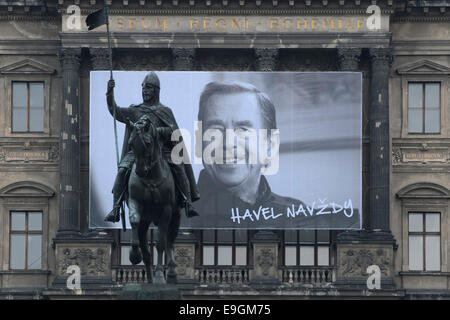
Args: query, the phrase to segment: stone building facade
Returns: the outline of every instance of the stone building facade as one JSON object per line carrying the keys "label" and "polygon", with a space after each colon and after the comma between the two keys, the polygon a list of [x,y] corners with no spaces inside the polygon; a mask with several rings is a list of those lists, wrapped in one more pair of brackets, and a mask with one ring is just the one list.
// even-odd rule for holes
{"label": "stone building facade", "polygon": [[[185,298],[232,298],[377,297],[402,299],[450,296],[449,234],[450,162],[450,1],[364,0],[282,0],[278,1],[238,0],[183,0],[129,1],[109,0],[113,47],[114,70],[285,71],[355,71],[363,74],[363,165],[363,231],[298,233],[258,231],[224,233],[199,231],[179,233],[176,249],[180,287]],[[84,26],[84,16],[103,6],[102,1],[72,0],[0,1],[0,251],[0,298],[20,299],[114,298],[122,284],[146,280],[140,266],[132,267],[126,264],[127,236],[118,230],[89,230],[88,225],[89,159],[89,71],[109,69],[105,33],[101,28],[88,32]],[[325,249],[329,263],[318,266],[317,256],[310,265],[287,265],[286,253],[291,249],[301,255],[305,235],[313,256]],[[81,268],[82,290],[78,292],[66,289],[67,267],[75,264]],[[367,267],[375,264],[381,268],[381,289],[369,290],[366,285]],[[369,31],[367,8],[372,5],[379,7],[380,27]],[[219,255],[229,251],[232,257],[222,264]],[[205,253],[212,254],[212,263],[205,263]],[[80,14],[81,31],[77,26],[76,14]]]}

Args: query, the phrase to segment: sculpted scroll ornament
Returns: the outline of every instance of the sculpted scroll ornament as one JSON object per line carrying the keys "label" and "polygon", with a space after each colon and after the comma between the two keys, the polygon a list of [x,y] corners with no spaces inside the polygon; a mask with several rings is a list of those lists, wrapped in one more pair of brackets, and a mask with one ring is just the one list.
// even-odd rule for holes
{"label": "sculpted scroll ornament", "polygon": [[395,165],[400,164],[402,161],[402,156],[403,158],[402,152],[400,148],[393,148],[392,151],[392,163]]}
{"label": "sculpted scroll ornament", "polygon": [[100,248],[96,249],[84,248],[67,248],[62,251],[63,255],[59,259],[58,263],[59,267],[59,275],[65,275],[67,268],[71,265],[76,265],[80,267],[82,276],[99,276],[106,275],[107,271],[108,265],[106,261],[106,253],[104,249]]}
{"label": "sculpted scroll ornament", "polygon": [[265,276],[269,275],[270,268],[274,266],[275,260],[275,254],[272,249],[268,248],[261,248],[259,254],[257,258],[257,262],[258,266],[262,269],[264,277]]}
{"label": "sculpted scroll ornament", "polygon": [[177,273],[182,276],[187,274],[187,269],[191,267],[193,267],[193,261],[191,257],[191,253],[189,249],[187,248],[177,248],[175,254],[175,260],[177,264]]}
{"label": "sculpted scroll ornament", "polygon": [[368,266],[373,265],[379,265],[381,272],[384,276],[389,276],[390,272],[389,269],[391,264],[391,260],[383,249],[372,250],[366,249],[352,250],[354,249],[349,249],[344,251],[341,257],[339,267],[342,271],[342,276],[357,276],[366,277],[367,275],[366,271]]}

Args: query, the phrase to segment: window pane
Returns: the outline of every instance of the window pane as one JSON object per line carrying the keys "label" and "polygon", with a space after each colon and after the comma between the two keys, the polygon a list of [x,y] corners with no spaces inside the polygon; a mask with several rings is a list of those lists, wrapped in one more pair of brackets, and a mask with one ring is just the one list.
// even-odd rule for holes
{"label": "window pane", "polygon": [[242,230],[235,230],[235,242],[243,243],[247,243],[248,242],[247,231],[248,230],[244,230],[240,229]]}
{"label": "window pane", "polygon": [[27,107],[27,83],[25,82],[13,82],[13,107]]}
{"label": "window pane", "polygon": [[247,265],[247,247],[245,246],[237,246],[235,247],[236,253],[236,265]]}
{"label": "window pane", "polygon": [[12,236],[11,234],[10,259],[10,268],[13,269],[25,269],[25,235],[19,235],[13,234]]}
{"label": "window pane", "polygon": [[30,83],[30,106],[31,108],[35,107],[42,108],[44,107],[44,87],[43,83]]}
{"label": "window pane", "polygon": [[410,213],[409,216],[409,232],[423,232],[423,214],[419,213]]}
{"label": "window pane", "polygon": [[408,132],[413,133],[420,133],[422,132],[423,118],[423,113],[422,109],[415,109],[409,108],[408,111]]}
{"label": "window pane", "polygon": [[426,232],[440,232],[440,214],[438,213],[429,213],[425,215],[426,221]]}
{"label": "window pane", "polygon": [[300,265],[307,266],[309,265],[310,266],[314,265],[314,247],[312,246],[301,246],[300,249]]}
{"label": "window pane", "polygon": [[423,84],[421,83],[409,83],[408,86],[408,107],[423,107]]}
{"label": "window pane", "polygon": [[215,230],[204,230],[202,231],[203,241],[206,242],[214,242],[215,240]]}
{"label": "window pane", "polygon": [[217,242],[231,242],[233,241],[233,237],[232,230],[217,230]]}
{"label": "window pane", "polygon": [[[121,246],[121,251],[120,264],[123,265],[132,265],[132,264],[129,259],[129,253],[131,250],[131,246]],[[144,265],[144,263],[142,262],[137,265]]]}
{"label": "window pane", "polygon": [[318,230],[317,233],[317,242],[320,243],[329,243],[330,241],[330,232],[327,230]]}
{"label": "window pane", "polygon": [[132,234],[131,230],[126,231],[128,232],[123,232],[122,228],[120,231],[120,242],[123,243],[131,242],[131,238]]}
{"label": "window pane", "polygon": [[25,212],[11,212],[11,230],[14,231],[25,231]]}
{"label": "window pane", "polygon": [[297,265],[297,247],[295,246],[285,246],[285,265],[288,266],[293,266]]}
{"label": "window pane", "polygon": [[15,132],[22,132],[27,131],[27,112],[26,108],[22,107],[15,107],[14,109],[13,107],[12,124],[12,130]]}
{"label": "window pane", "polygon": [[313,230],[301,230],[300,233],[300,242],[307,242],[314,243],[315,239],[315,231]]}
{"label": "window pane", "polygon": [[440,84],[438,83],[426,83],[425,86],[425,108],[438,108],[440,104]]}
{"label": "window pane", "polygon": [[30,269],[40,269],[42,268],[41,264],[42,248],[42,236],[40,235],[28,235],[28,255],[27,264],[28,264],[27,268]]}
{"label": "window pane", "polygon": [[214,265],[214,246],[203,246],[203,265]]}
{"label": "window pane", "polygon": [[409,236],[409,270],[423,270],[423,237],[421,236]]}
{"label": "window pane", "polygon": [[[153,262],[152,260],[153,265],[156,265],[157,264],[158,254],[156,246],[154,246],[153,249]],[[165,254],[163,251],[162,258],[163,264],[165,261]],[[138,265],[144,265],[144,263],[142,262]]]}
{"label": "window pane", "polygon": [[230,246],[218,246],[218,265],[232,265],[232,247]]}
{"label": "window pane", "polygon": [[440,271],[440,236],[426,236],[425,241],[426,248],[425,249],[426,255],[425,260],[426,266],[425,264],[425,269],[428,271]]}
{"label": "window pane", "polygon": [[285,242],[288,243],[297,243],[297,231],[295,230],[285,230]]}
{"label": "window pane", "polygon": [[28,230],[33,231],[42,231],[42,213],[38,212],[32,212],[28,214]]}
{"label": "window pane", "polygon": [[327,246],[319,246],[318,249],[318,265],[321,266],[328,266],[329,264],[329,247]]}
{"label": "window pane", "polygon": [[31,110],[30,108],[30,131],[33,132],[42,132],[43,130],[43,117],[44,113],[43,109],[36,108],[32,108]]}
{"label": "window pane", "polygon": [[129,253],[131,249],[131,246],[121,246],[121,257],[120,264],[123,265],[131,265],[131,262],[129,260]]}
{"label": "window pane", "polygon": [[426,109],[425,112],[425,132],[428,133],[439,133],[440,131],[440,110],[438,109]]}

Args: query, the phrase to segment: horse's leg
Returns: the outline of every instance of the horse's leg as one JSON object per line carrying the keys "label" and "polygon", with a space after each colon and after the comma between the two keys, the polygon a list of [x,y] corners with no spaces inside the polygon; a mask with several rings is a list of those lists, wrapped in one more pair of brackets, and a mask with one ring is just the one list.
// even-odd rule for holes
{"label": "horse's leg", "polygon": [[165,251],[167,255],[167,236],[169,224],[169,220],[171,215],[170,206],[164,206],[163,212],[160,219],[158,227],[158,238],[157,249],[158,255],[157,264],[155,270],[155,278],[154,283],[165,283],[164,275],[163,270],[164,270],[163,263],[163,254]]}
{"label": "horse's leg", "polygon": [[132,248],[129,254],[129,258],[131,263],[135,265],[139,264],[142,260],[142,255],[139,249],[139,235],[138,233],[139,229],[140,217],[142,206],[140,206],[138,202],[130,197],[128,204],[129,208],[129,216],[130,224],[132,228]]}
{"label": "horse's leg", "polygon": [[180,223],[180,214],[179,209],[177,205],[175,205],[175,209],[173,211],[170,222],[168,233],[168,246],[167,250],[168,266],[167,282],[169,283],[176,284],[177,282],[176,263],[174,255],[174,243],[178,234]]}
{"label": "horse's leg", "polygon": [[150,222],[143,220],[142,219],[138,229],[139,243],[140,248],[143,258],[145,265],[147,277],[147,281],[148,283],[152,283],[153,279],[152,271],[151,258],[149,247],[148,234],[148,230],[150,223]]}

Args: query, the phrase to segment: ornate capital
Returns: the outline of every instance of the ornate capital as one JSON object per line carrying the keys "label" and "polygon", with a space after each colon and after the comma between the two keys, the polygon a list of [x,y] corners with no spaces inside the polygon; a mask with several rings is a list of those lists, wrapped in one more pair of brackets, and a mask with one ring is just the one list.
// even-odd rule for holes
{"label": "ornate capital", "polygon": [[80,59],[81,53],[81,49],[77,48],[64,48],[60,50],[59,54],[59,58],[62,68],[63,71],[78,71],[80,66],[81,58]]}
{"label": "ornate capital", "polygon": [[173,64],[174,70],[193,70],[194,68],[195,54],[195,49],[193,48],[173,48],[172,51],[173,60]]}
{"label": "ornate capital", "polygon": [[361,52],[361,48],[338,48],[338,56],[340,68],[341,71],[358,71]]}
{"label": "ornate capital", "polygon": [[108,49],[104,48],[90,48],[90,50],[92,65],[93,70],[109,70],[109,58]]}
{"label": "ornate capital", "polygon": [[278,49],[259,48],[255,49],[255,54],[257,61],[257,70],[262,71],[273,71],[277,68],[276,67],[278,61],[279,51]]}
{"label": "ornate capital", "polygon": [[383,71],[388,72],[393,60],[392,48],[371,48],[370,51],[370,55],[372,66],[373,73],[374,72],[379,71]]}

